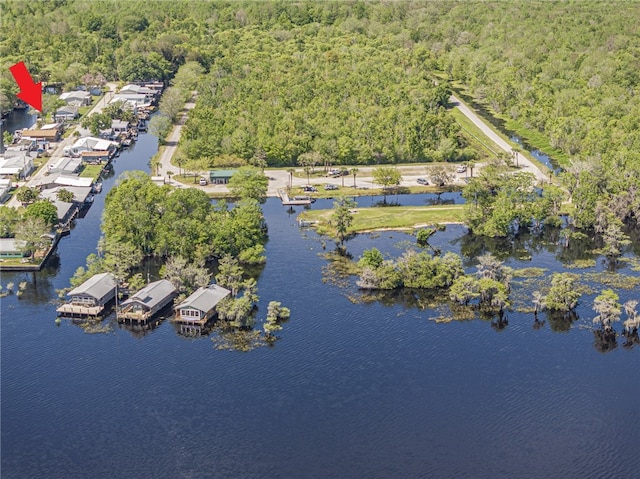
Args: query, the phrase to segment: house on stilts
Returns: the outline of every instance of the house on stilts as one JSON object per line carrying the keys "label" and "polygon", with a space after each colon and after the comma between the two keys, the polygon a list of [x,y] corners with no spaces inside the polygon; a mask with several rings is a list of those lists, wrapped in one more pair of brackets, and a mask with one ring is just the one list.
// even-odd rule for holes
{"label": "house on stilts", "polygon": [[116,292],[116,284],[115,277],[110,273],[101,273],[92,277],[76,288],[70,291],[67,295],[71,300],[57,308],[57,312],[61,316],[75,318],[101,317],[103,313],[109,303],[115,298]]}
{"label": "house on stilts", "polygon": [[163,279],[149,284],[122,303],[117,315],[119,321],[127,321],[145,323],[166,306],[172,302],[176,294],[176,290],[172,283]]}
{"label": "house on stilts", "polygon": [[202,327],[211,319],[217,315],[216,307],[220,301],[229,295],[230,291],[216,284],[212,284],[207,287],[201,287],[192,294],[175,308],[175,321],[180,324],[189,327]]}

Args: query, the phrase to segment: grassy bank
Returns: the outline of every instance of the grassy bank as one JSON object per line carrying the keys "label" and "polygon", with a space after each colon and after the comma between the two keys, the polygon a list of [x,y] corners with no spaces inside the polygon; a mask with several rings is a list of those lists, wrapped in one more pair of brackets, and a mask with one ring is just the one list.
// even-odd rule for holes
{"label": "grassy bank", "polygon": [[[384,194],[383,188],[353,188],[353,186],[347,186],[343,187],[339,186],[337,190],[325,190],[322,185],[314,185],[319,191],[311,193],[306,192],[300,187],[294,187],[288,193],[290,197],[297,196],[310,196],[314,198],[356,197],[363,196],[380,196]],[[415,194],[451,192],[461,190],[461,188],[456,186],[438,187],[432,185],[428,186],[415,185],[413,186],[404,186],[387,189],[387,198],[389,202],[394,201],[394,195],[401,194]]]}
{"label": "grassy bank", "polygon": [[468,118],[458,109],[456,108],[449,111],[453,117],[460,126],[464,137],[466,138],[472,148],[478,152],[480,160],[487,157],[491,157],[495,156],[499,148]]}
{"label": "grassy bank", "polygon": [[[408,230],[426,225],[440,223],[458,223],[463,221],[463,205],[438,205],[436,206],[405,206],[358,208],[353,210],[353,222],[348,232],[353,233],[385,229],[398,230]],[[333,210],[306,210],[301,213],[299,219],[306,221],[316,221],[318,232],[332,236],[333,230],[330,224],[330,220]]]}

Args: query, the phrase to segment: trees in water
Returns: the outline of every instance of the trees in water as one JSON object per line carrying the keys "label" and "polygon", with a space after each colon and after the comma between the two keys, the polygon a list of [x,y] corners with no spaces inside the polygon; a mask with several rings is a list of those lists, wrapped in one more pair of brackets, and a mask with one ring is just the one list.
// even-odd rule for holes
{"label": "trees in water", "polygon": [[353,216],[352,209],[357,205],[354,201],[348,198],[343,197],[334,202],[333,208],[333,212],[331,216],[331,224],[335,229],[341,244],[343,244],[344,240],[353,221]]}

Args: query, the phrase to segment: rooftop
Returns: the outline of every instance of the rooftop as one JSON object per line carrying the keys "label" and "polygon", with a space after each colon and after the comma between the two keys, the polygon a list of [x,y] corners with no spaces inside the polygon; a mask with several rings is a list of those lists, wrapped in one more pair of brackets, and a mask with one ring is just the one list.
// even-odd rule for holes
{"label": "rooftop", "polygon": [[163,279],[149,284],[122,303],[122,307],[135,302],[143,303],[147,307],[151,309],[169,296],[175,293],[175,288],[171,282]]}
{"label": "rooftop", "polygon": [[115,288],[115,279],[113,275],[109,273],[102,273],[93,276],[82,284],[68,293],[68,296],[87,295],[97,298],[103,298],[107,293]]}
{"label": "rooftop", "polygon": [[215,284],[212,284],[205,288],[205,287],[198,288],[194,293],[184,300],[181,304],[177,306],[177,309],[187,308],[191,308],[206,312],[211,310],[213,308],[225,297],[230,294],[230,291]]}

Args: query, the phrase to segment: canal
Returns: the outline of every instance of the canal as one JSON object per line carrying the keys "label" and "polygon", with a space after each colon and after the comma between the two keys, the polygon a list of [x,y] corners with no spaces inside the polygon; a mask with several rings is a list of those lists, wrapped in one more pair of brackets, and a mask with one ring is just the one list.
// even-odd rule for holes
{"label": "canal", "polygon": [[[148,161],[157,150],[157,139],[146,133],[116,160],[114,175],[104,180],[104,189],[70,235],[60,242],[56,259],[40,273],[3,273],[1,284],[27,282],[23,295],[1,298],[2,422],[2,476],[9,478],[235,478],[417,478],[422,477],[525,478],[554,477],[572,478],[633,477],[640,466],[637,446],[640,436],[638,345],[619,343],[605,352],[593,342],[591,302],[602,286],[593,279],[584,279],[593,288],[583,298],[573,321],[561,325],[542,314],[537,322],[531,313],[509,311],[507,327],[496,328],[491,319],[471,318],[464,321],[442,321],[442,308],[408,293],[362,302],[352,280],[340,285],[327,280],[325,253],[335,246],[309,229],[299,229],[295,220],[300,210],[287,210],[273,197],[263,206],[269,229],[266,266],[258,278],[259,321],[265,318],[268,301],[277,300],[292,310],[276,344],[244,352],[217,349],[211,336],[183,337],[168,320],[143,336],[107,320],[103,332],[90,334],[72,322],[54,323],[56,290],[67,286],[73,273],[96,248],[105,195],[125,170],[149,170]],[[550,237],[521,239],[517,244],[470,237],[463,226],[453,225],[431,237],[433,246],[465,255],[465,267],[473,271],[476,256],[490,250],[515,268],[540,267],[548,274],[565,269],[566,254]],[[347,251],[356,258],[373,245],[389,256],[397,256],[416,238],[400,232],[383,232],[358,236],[347,242]],[[606,272],[600,260],[594,266],[571,270],[584,276]],[[638,296],[638,290],[619,288],[621,302]],[[627,264],[617,272],[635,278],[640,274]],[[409,199],[418,205],[434,200],[426,195]],[[523,281],[515,290],[530,295],[531,286]],[[330,207],[332,200],[318,200],[312,208]],[[362,206],[376,198],[361,198]],[[633,249],[626,256],[638,259]]]}

